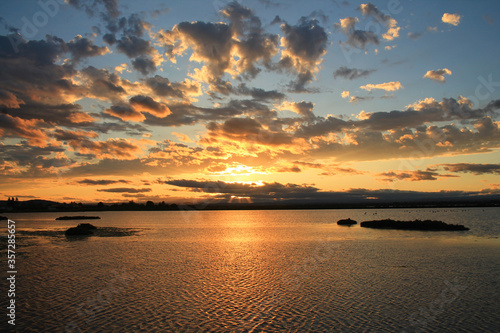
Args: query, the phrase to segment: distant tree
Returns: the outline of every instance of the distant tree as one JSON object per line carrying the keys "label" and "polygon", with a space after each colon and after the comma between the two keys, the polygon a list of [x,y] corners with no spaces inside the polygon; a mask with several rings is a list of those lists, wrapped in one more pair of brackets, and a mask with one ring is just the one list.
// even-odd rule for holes
{"label": "distant tree", "polygon": [[20,201],[19,200],[17,196],[16,198],[16,202]]}
{"label": "distant tree", "polygon": [[155,206],[154,202],[152,201],[147,201],[146,203],[146,207],[149,208],[154,208]]}

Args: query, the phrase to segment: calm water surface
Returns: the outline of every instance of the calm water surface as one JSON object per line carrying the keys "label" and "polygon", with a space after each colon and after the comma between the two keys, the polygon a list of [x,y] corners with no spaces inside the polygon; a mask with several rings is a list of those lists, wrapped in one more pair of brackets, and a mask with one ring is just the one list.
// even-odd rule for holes
{"label": "calm water surface", "polygon": [[[468,209],[329,210],[309,211],[100,212],[85,214],[101,216],[101,220],[88,221],[100,227],[132,228],[135,234],[123,237],[91,237],[81,240],[67,240],[62,231],[80,221],[53,221],[62,213],[12,214],[8,216],[17,222],[17,253],[16,331],[21,332],[487,332],[500,331],[500,240],[500,208]],[[336,220],[349,217],[359,221],[384,218],[405,219],[437,219],[470,227],[469,232],[432,232],[381,230],[336,226]],[[5,263],[6,229],[3,221],[1,244]],[[7,306],[6,297],[0,299],[2,310]],[[4,294],[7,287],[3,277],[1,286]],[[5,317],[0,327],[7,327]]]}

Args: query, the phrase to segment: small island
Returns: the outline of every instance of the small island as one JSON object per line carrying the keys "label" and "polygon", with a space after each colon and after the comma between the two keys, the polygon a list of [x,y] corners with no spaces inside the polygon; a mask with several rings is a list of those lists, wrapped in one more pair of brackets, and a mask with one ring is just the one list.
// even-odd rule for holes
{"label": "small island", "polygon": [[66,236],[86,236],[91,235],[93,234],[93,230],[95,230],[98,228],[88,223],[82,223],[77,225],[77,227],[73,227],[66,230],[65,233]]}
{"label": "small island", "polygon": [[349,226],[357,224],[357,221],[353,220],[349,218],[345,219],[342,219],[338,221],[337,222],[338,225],[342,225]]}
{"label": "small island", "polygon": [[466,231],[470,229],[463,225],[453,224],[448,224],[441,221],[429,220],[399,221],[388,219],[384,220],[379,220],[367,221],[361,222],[360,226],[366,228],[385,229],[408,230],[433,231]]}
{"label": "small island", "polygon": [[55,219],[56,220],[77,220],[94,219],[100,219],[100,217],[98,216],[63,216]]}

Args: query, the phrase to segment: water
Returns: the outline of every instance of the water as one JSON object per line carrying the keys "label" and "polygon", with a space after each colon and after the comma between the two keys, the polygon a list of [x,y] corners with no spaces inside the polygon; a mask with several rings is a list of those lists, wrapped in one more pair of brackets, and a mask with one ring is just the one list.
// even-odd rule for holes
{"label": "water", "polygon": [[[8,216],[17,222],[17,235],[16,328],[18,332],[343,332],[492,332],[500,329],[499,279],[500,229],[499,208],[435,209],[282,211],[104,212],[86,214],[101,216],[101,220],[88,221],[100,227],[126,228],[133,235],[122,237],[92,237],[81,240],[67,240],[62,231],[81,221],[53,221],[62,213],[12,214]],[[337,226],[336,220],[348,217],[361,221],[372,219],[437,219],[470,227],[469,232],[431,232],[382,230]],[[7,296],[0,297],[1,309],[7,307]],[[4,236],[1,243],[4,262],[6,241]],[[6,223],[2,223],[2,236],[6,235]],[[4,318],[0,327],[8,327]],[[3,277],[2,290],[7,290]]]}

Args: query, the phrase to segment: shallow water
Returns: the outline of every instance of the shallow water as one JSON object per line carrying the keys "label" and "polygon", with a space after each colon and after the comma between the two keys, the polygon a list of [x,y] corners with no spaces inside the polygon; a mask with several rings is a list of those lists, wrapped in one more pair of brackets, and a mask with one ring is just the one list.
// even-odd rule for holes
{"label": "shallow water", "polygon": [[[20,332],[200,332],[414,332],[418,331],[465,332],[496,331],[500,326],[499,281],[500,265],[499,208],[468,209],[327,210],[305,211],[99,212],[100,220],[88,221],[96,226],[134,230],[129,237],[91,237],[71,240],[64,237],[64,230],[83,221],[54,221],[56,217],[69,214],[53,213],[8,215],[17,222],[18,267],[16,301],[17,308],[16,329]],[[336,221],[347,216],[359,221],[374,219],[436,219],[468,226],[472,230],[465,232],[433,232],[382,230],[337,226]],[[4,296],[0,301],[3,309],[8,305]],[[6,247],[2,237],[2,255]],[[2,236],[7,235],[2,222]]]}

